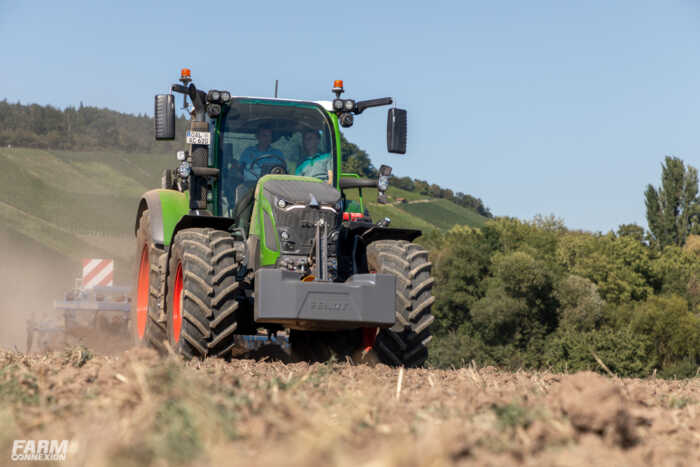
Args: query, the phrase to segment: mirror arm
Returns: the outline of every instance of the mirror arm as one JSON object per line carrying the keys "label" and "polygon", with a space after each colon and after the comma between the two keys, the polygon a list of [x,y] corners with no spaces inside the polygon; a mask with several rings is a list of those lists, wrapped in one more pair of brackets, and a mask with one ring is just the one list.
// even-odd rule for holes
{"label": "mirror arm", "polygon": [[366,178],[361,178],[341,177],[339,185],[341,189],[362,188],[377,188],[377,180],[370,179]]}
{"label": "mirror arm", "polygon": [[390,97],[386,97],[384,98],[373,99],[362,101],[356,102],[353,112],[358,115],[368,108],[382,106],[386,105],[390,105],[393,103],[393,99]]}
{"label": "mirror arm", "polygon": [[185,95],[185,102],[187,97],[190,97],[192,103],[195,109],[195,121],[205,121],[206,105],[207,94],[203,91],[197,89],[192,82],[188,87],[180,84],[175,84],[171,85],[171,92],[176,92]]}
{"label": "mirror arm", "polygon": [[189,94],[188,88],[185,86],[178,84],[173,84],[171,87],[171,91],[176,92],[183,94]]}
{"label": "mirror arm", "polygon": [[219,175],[220,171],[218,168],[202,167],[195,166],[191,167],[192,173],[196,176],[217,178]]}

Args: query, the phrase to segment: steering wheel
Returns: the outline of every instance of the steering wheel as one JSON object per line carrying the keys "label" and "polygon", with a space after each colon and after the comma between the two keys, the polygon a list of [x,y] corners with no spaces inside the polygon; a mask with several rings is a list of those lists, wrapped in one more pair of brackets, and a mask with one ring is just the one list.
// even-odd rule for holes
{"label": "steering wheel", "polygon": [[[276,159],[268,173],[271,174],[287,174],[287,168],[285,160],[281,157],[274,154],[269,153],[259,156],[249,163],[247,170],[257,178],[261,177],[263,174],[263,170],[265,166],[269,166],[272,164],[265,164],[267,165],[260,164],[260,161],[267,159]],[[253,170],[254,165],[258,167],[258,173],[256,174]]]}

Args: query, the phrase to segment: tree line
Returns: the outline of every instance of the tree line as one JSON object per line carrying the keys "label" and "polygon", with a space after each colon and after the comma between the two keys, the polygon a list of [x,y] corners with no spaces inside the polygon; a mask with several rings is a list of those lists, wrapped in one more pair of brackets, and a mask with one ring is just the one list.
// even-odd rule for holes
{"label": "tree line", "polygon": [[[77,108],[70,106],[63,110],[54,107],[35,104],[25,105],[18,103],[13,104],[3,99],[0,103],[0,146],[14,146],[47,149],[72,150],[115,150],[131,152],[161,153],[180,149],[182,139],[171,142],[155,142],[153,135],[154,122],[152,118],[146,115],[132,115],[80,104]],[[186,123],[185,118],[179,118],[176,124],[177,132],[183,136]]]}
{"label": "tree line", "polygon": [[483,365],[491,364],[514,368],[548,368],[556,371],[609,370],[620,376],[647,376],[654,373],[668,377],[690,377],[698,374],[700,362],[700,248],[697,171],[677,158],[667,157],[662,167],[662,184],[657,188],[649,185],[645,193],[649,232],[637,225],[622,225],[616,231],[605,234],[568,230],[559,219],[538,217],[531,221],[504,218],[490,219],[482,229],[456,227],[448,232],[432,232],[421,239],[431,251],[437,285],[434,312],[436,317],[435,338],[431,347],[431,364],[440,367],[462,366],[474,360]]}

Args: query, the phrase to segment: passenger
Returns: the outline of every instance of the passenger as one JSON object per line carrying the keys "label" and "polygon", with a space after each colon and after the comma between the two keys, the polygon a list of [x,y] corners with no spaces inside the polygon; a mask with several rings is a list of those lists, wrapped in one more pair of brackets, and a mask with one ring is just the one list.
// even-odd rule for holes
{"label": "passenger", "polygon": [[331,168],[330,164],[331,160],[330,153],[320,153],[319,148],[320,136],[318,130],[307,130],[303,132],[302,150],[303,148],[302,161],[296,168],[295,174],[301,176],[315,177],[327,181]]}

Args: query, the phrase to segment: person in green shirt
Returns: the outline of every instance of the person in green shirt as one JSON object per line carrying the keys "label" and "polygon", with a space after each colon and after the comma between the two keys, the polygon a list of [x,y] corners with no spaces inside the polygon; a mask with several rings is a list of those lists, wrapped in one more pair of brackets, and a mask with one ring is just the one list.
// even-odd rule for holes
{"label": "person in green shirt", "polygon": [[295,175],[313,177],[328,181],[329,173],[332,169],[330,153],[320,153],[319,149],[320,135],[317,130],[307,130],[303,132],[302,149],[302,160],[297,167],[295,171]]}

